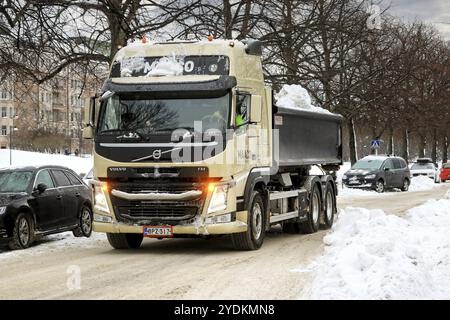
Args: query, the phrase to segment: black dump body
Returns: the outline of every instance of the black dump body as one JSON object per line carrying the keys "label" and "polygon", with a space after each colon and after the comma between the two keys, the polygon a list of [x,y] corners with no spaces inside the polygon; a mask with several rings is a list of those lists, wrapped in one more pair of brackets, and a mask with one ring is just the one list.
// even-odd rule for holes
{"label": "black dump body", "polygon": [[[274,165],[278,164],[278,168],[290,168],[311,165],[342,165],[342,139],[341,126],[343,117],[335,114],[316,113],[273,106],[273,129],[278,129],[278,149],[277,146],[277,130],[273,131],[274,144],[273,145]],[[279,156],[277,160],[277,152]]]}

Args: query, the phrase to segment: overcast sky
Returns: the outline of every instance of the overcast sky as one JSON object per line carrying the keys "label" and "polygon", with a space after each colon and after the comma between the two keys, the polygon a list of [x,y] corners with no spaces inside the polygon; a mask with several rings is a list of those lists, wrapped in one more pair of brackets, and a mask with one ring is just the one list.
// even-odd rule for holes
{"label": "overcast sky", "polygon": [[392,15],[403,18],[407,20],[411,20],[418,19],[435,25],[435,26],[447,40],[450,40],[450,0],[383,0],[384,5],[391,3],[391,7],[389,11]]}

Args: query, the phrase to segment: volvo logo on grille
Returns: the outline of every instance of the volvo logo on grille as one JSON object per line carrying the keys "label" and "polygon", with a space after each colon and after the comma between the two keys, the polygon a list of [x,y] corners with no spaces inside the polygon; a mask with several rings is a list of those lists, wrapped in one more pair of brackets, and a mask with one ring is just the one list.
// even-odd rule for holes
{"label": "volvo logo on grille", "polygon": [[157,160],[161,158],[162,153],[160,149],[155,149],[157,150],[154,150],[152,154],[154,159]]}

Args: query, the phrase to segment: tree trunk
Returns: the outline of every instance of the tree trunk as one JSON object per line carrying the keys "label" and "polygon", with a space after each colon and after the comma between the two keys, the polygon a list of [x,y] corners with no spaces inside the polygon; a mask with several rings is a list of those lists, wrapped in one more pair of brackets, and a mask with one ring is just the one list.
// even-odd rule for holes
{"label": "tree trunk", "polygon": [[251,15],[250,17],[251,12],[251,8],[252,0],[245,0],[245,5],[244,14],[241,31],[240,38],[243,39],[247,37],[250,31],[250,23]]}
{"label": "tree trunk", "polygon": [[427,144],[426,135],[424,134],[420,134],[419,137],[420,137],[419,146],[419,158],[423,158],[425,157]]}
{"label": "tree trunk", "polygon": [[352,166],[358,159],[357,153],[356,136],[353,119],[349,119],[347,123],[349,136],[349,147],[350,159]]}
{"label": "tree trunk", "polygon": [[443,163],[446,163],[448,160],[448,148],[449,146],[448,137],[446,134],[443,138],[442,147],[442,155]]}
{"label": "tree trunk", "polygon": [[389,135],[388,145],[388,149],[387,153],[391,155],[394,155],[395,151],[394,144],[394,130],[392,126],[390,126]]}
{"label": "tree trunk", "polygon": [[230,1],[228,0],[224,0],[224,9],[223,15],[224,13],[225,35],[224,33],[225,39],[232,39],[232,26],[233,28],[232,21],[232,15]]}
{"label": "tree trunk", "polygon": [[434,128],[432,138],[432,148],[431,157],[433,162],[436,163],[437,163],[437,149],[438,145],[437,136],[437,128]]}
{"label": "tree trunk", "polygon": [[409,133],[407,129],[404,129],[403,132],[402,136],[403,148],[402,156],[405,161],[408,162],[409,158]]}

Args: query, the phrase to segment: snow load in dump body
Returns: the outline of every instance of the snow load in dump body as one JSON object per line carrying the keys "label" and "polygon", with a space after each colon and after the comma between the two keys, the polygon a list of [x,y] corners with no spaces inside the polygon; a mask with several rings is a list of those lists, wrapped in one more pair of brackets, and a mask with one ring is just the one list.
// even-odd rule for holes
{"label": "snow load in dump body", "polygon": [[313,106],[310,96],[306,89],[301,86],[302,85],[295,84],[291,85],[284,85],[278,94],[275,95],[276,103],[277,106],[292,109],[301,109],[306,111],[319,113],[332,114],[327,110],[320,107]]}
{"label": "snow load in dump body", "polygon": [[263,78],[261,56],[248,50],[251,42],[247,43],[235,40],[213,40],[211,41],[178,41],[158,43],[136,41],[119,50],[114,59],[111,69],[110,77],[114,82],[127,83],[138,83],[193,81],[210,81],[223,76],[235,76],[238,82],[254,81],[263,85]]}

